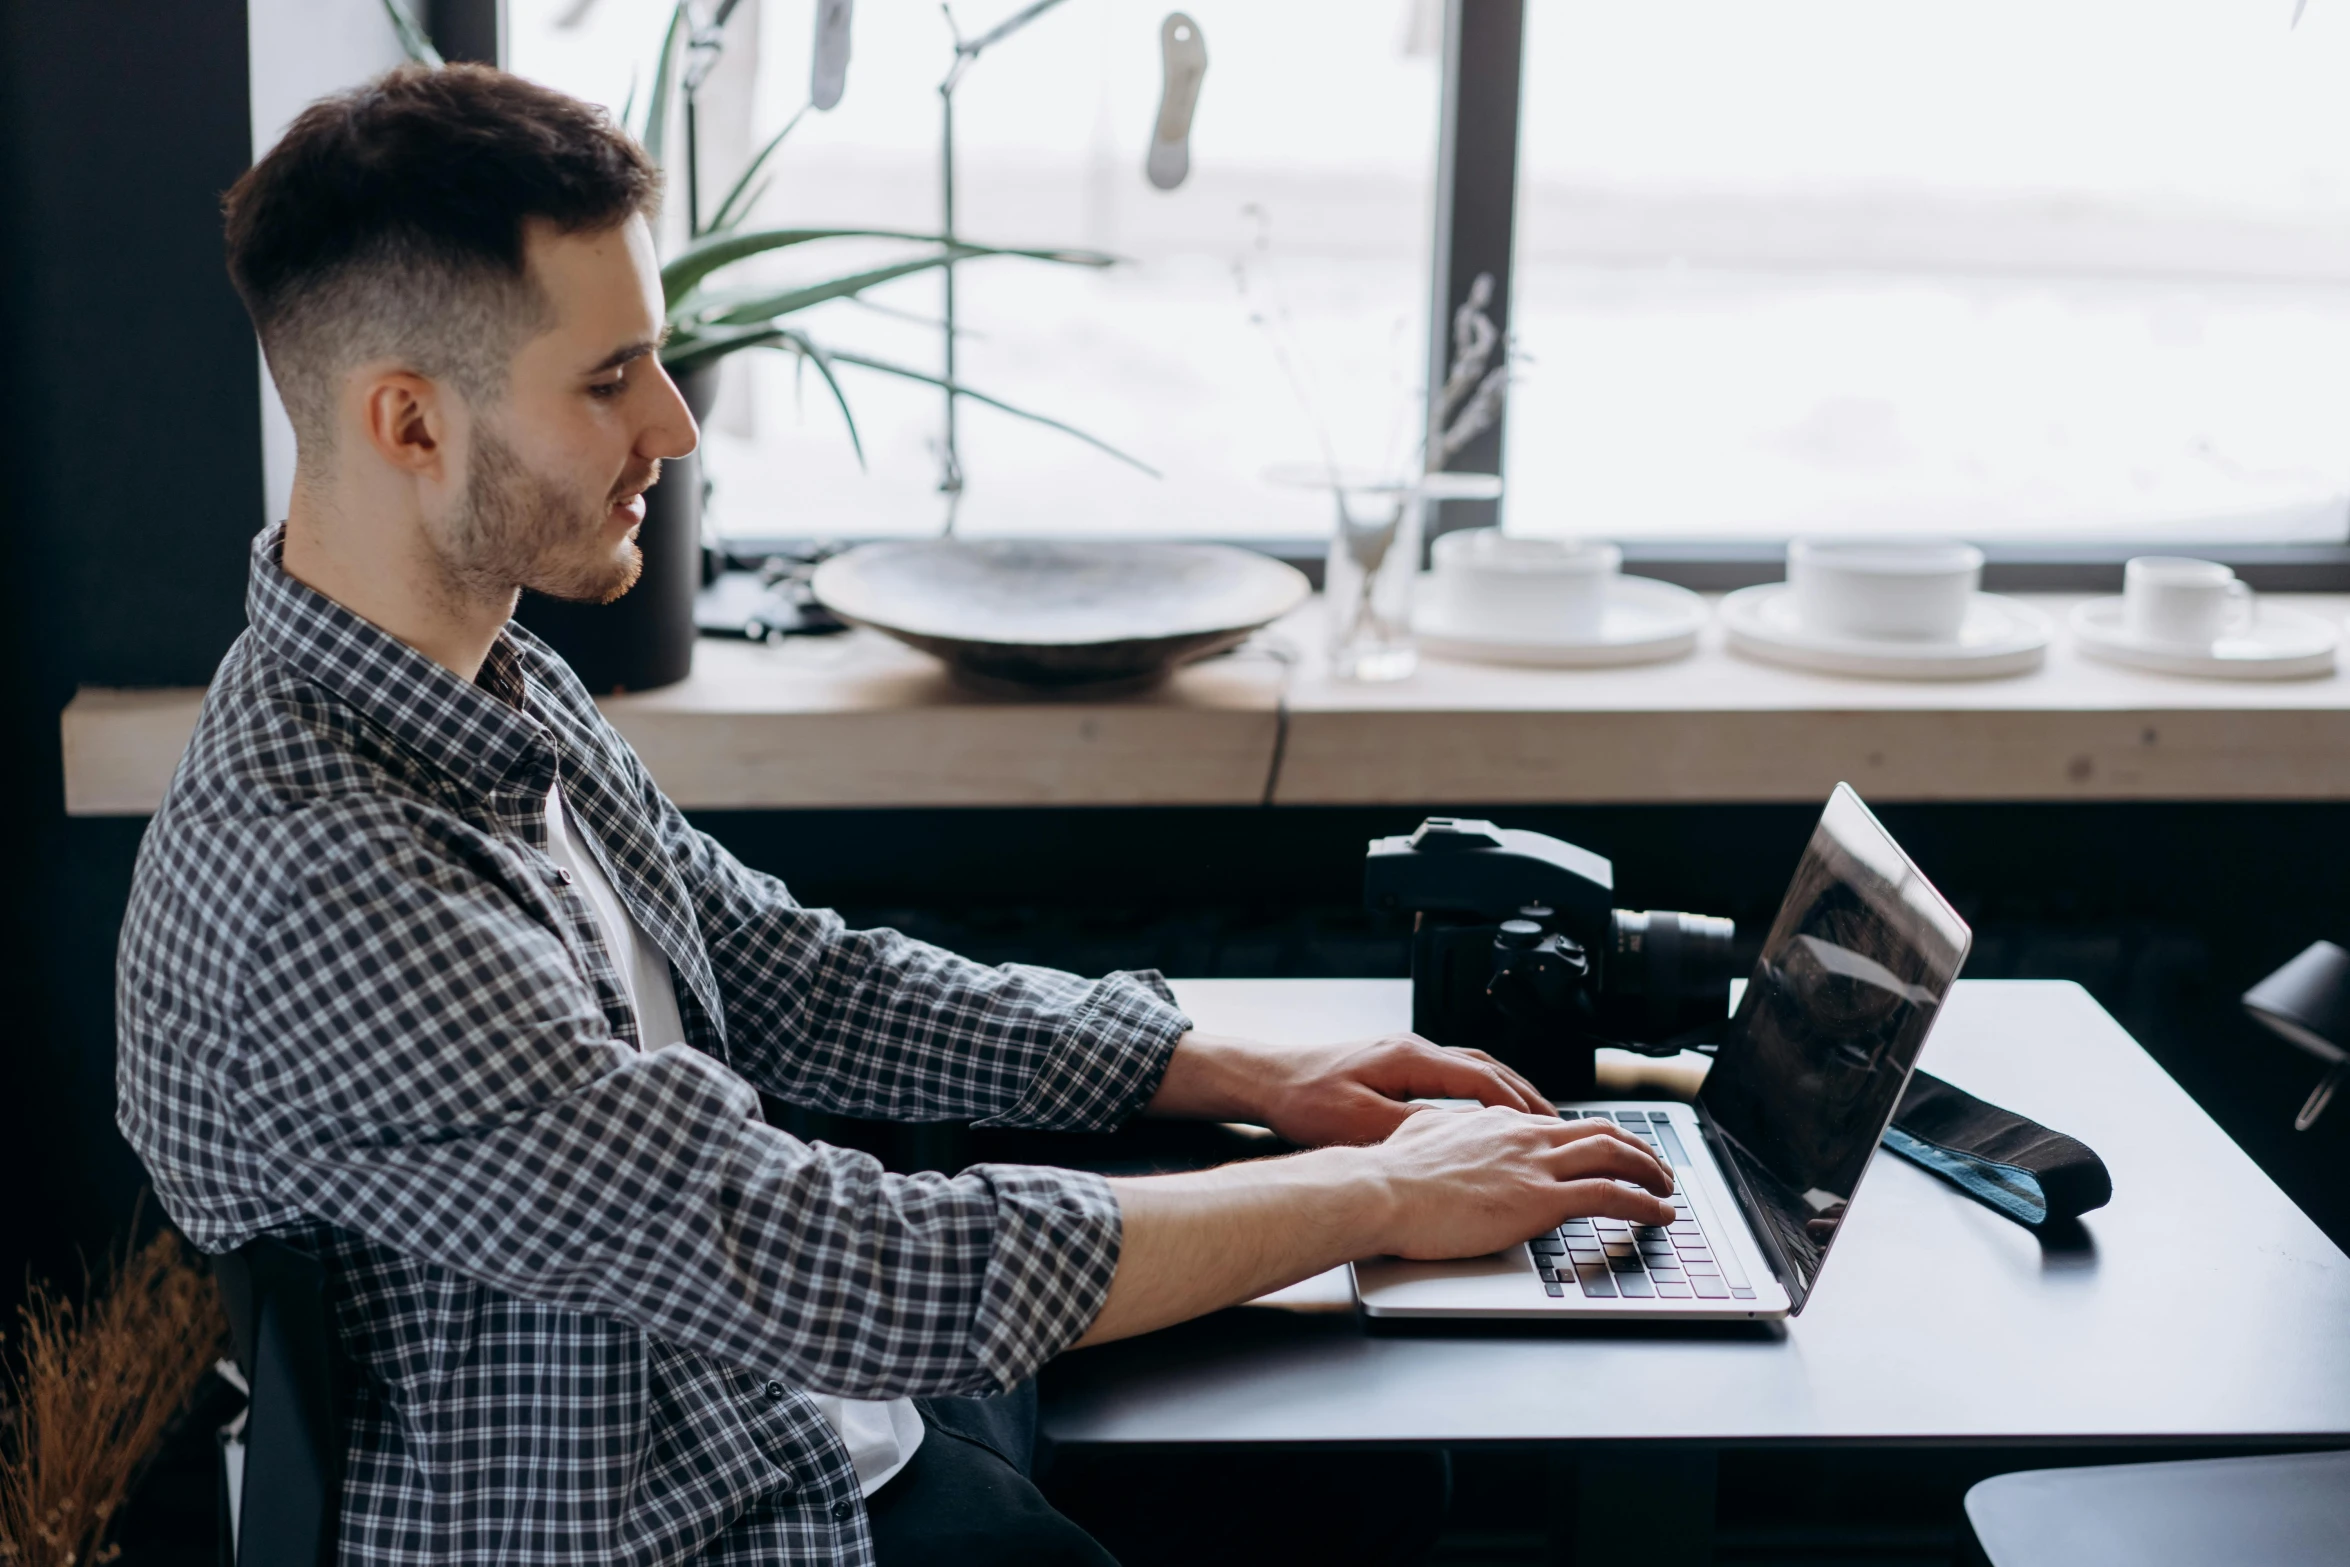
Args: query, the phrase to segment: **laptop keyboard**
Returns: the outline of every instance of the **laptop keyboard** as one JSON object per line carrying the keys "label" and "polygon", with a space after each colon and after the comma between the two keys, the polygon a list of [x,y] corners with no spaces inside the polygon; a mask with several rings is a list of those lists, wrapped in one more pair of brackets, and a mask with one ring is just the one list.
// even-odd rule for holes
{"label": "laptop keyboard", "polygon": [[[1671,1200],[1677,1217],[1669,1227],[1635,1226],[1613,1218],[1577,1218],[1528,1243],[1548,1296],[1563,1297],[1571,1286],[1590,1298],[1754,1299],[1755,1295],[1735,1261],[1718,1255],[1705,1236],[1686,1193],[1677,1190]],[[1688,1165],[1677,1134],[1665,1116],[1638,1111],[1577,1111],[1575,1117],[1614,1122],[1638,1137],[1670,1168]]]}

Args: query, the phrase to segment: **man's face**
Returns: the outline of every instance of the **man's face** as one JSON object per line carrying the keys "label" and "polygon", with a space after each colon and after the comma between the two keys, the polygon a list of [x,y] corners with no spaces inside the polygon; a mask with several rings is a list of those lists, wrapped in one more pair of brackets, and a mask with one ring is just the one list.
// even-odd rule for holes
{"label": "man's face", "polygon": [[691,453],[699,436],[691,414],[657,359],[663,315],[657,263],[645,221],[636,218],[602,233],[566,235],[535,221],[527,230],[526,255],[532,279],[548,301],[553,324],[520,347],[511,364],[505,395],[471,420],[462,492],[439,541],[453,570],[470,584],[493,594],[524,587],[561,599],[607,603],[632,587],[643,565],[635,536],[645,514],[644,491],[659,478],[661,461]]}

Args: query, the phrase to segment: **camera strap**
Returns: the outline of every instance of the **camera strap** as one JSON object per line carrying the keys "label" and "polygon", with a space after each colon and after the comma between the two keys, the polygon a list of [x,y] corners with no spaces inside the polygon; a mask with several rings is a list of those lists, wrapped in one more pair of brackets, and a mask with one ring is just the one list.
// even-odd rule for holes
{"label": "camera strap", "polygon": [[2109,1171],[2094,1151],[2076,1139],[1977,1098],[1928,1073],[1916,1071],[1883,1138],[1883,1146],[1939,1176],[1977,1200],[2034,1230],[2067,1221],[2107,1204],[2113,1192]]}

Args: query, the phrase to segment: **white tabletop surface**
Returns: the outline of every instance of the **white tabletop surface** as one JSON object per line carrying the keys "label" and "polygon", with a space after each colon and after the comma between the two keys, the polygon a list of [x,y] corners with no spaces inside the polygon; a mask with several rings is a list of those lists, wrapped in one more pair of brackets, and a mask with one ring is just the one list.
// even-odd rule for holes
{"label": "white tabletop surface", "polygon": [[[1921,1062],[1960,1087],[2087,1141],[2109,1164],[2117,1195],[2056,1247],[1890,1154],[1873,1163],[1807,1311],[1783,1327],[1553,1328],[1400,1334],[1372,1330],[1354,1313],[1229,1312],[1164,1334],[1067,1356],[1045,1374],[1045,1428],[1057,1440],[1083,1442],[1236,1442],[1622,1440],[1846,1442],[1873,1438],[1991,1445],[2048,1441],[2201,1442],[2350,1439],[2350,1263],[2086,992],[2069,982],[1961,982]],[[1406,981],[1175,981],[1177,995],[1202,1028],[1280,1039],[1357,1036],[1406,1024]]]}

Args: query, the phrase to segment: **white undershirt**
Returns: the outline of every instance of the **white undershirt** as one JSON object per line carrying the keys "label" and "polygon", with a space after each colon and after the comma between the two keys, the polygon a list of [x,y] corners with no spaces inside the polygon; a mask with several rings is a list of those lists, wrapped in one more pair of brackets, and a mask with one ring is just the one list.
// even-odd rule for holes
{"label": "white undershirt", "polygon": [[[583,841],[585,833],[570,821],[558,788],[550,787],[545,813],[550,857],[567,872],[595,914],[638,1023],[640,1043],[648,1051],[683,1042],[684,1030],[669,965],[660,948],[631,917]],[[873,1401],[811,1394],[819,1410],[836,1429],[851,1458],[863,1495],[870,1496],[909,1462],[923,1439],[924,1426],[910,1398]]]}

